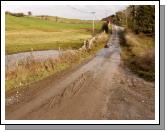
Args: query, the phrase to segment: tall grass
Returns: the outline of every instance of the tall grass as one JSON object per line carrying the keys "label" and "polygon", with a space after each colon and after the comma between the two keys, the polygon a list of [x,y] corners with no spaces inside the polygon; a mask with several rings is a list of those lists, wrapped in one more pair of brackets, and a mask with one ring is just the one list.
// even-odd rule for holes
{"label": "tall grass", "polygon": [[126,65],[135,73],[141,77],[145,79],[150,81],[154,81],[155,79],[155,59],[154,38],[146,36],[143,34],[136,35],[131,32],[132,31],[127,30],[122,34],[121,35],[122,40],[121,38],[122,51],[121,55],[123,60],[124,60],[125,65]]}

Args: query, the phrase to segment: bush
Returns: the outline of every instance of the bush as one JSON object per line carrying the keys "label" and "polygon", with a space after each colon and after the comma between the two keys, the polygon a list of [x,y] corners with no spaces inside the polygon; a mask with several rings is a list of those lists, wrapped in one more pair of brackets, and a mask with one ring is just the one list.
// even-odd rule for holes
{"label": "bush", "polygon": [[105,23],[103,23],[102,27],[102,31],[105,31],[105,33],[108,33],[109,29],[108,24],[106,21]]}
{"label": "bush", "polygon": [[25,16],[25,14],[23,13],[14,13],[7,11],[6,10],[5,14],[12,15],[12,16],[21,17]]}
{"label": "bush", "polygon": [[12,15],[17,17],[21,17],[25,16],[24,13],[12,13]]}

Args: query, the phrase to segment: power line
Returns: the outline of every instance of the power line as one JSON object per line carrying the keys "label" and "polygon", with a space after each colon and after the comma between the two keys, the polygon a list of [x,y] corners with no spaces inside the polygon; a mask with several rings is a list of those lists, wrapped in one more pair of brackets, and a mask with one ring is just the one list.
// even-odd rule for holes
{"label": "power line", "polygon": [[92,17],[92,34],[94,37],[95,24],[95,17],[98,21],[99,20],[101,19],[97,18],[96,14],[95,16],[96,12],[95,11],[91,11],[91,12],[84,11],[82,10],[69,5],[66,5],[71,8],[72,8],[72,9],[82,13],[89,14],[90,15],[91,13]]}
{"label": "power line", "polygon": [[84,11],[82,10],[69,5],[66,5],[69,7],[73,9],[74,10],[78,11],[82,13],[85,13],[90,14],[91,12]]}
{"label": "power line", "polygon": [[94,13],[96,20],[99,20],[100,22],[101,18],[100,20]]}
{"label": "power line", "polygon": [[72,9],[82,13],[91,14],[92,14],[93,19],[92,22],[92,35],[94,35],[94,23],[95,15],[93,15],[97,12],[90,12],[84,11],[82,10],[69,5],[66,5],[71,8],[72,8]]}
{"label": "power line", "polygon": [[[82,13],[89,14],[91,14],[95,11],[85,11],[74,7],[70,5],[66,5],[72,9]],[[103,10],[106,16],[106,12],[110,10],[103,9],[105,10],[100,9],[102,12]],[[96,18],[98,20],[102,20],[98,18],[97,17],[97,16],[95,16]],[[96,11],[94,14],[95,15]]]}

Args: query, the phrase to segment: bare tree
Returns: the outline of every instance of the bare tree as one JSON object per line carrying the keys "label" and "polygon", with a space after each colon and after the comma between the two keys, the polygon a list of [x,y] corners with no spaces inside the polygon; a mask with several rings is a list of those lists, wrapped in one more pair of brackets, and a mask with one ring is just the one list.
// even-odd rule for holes
{"label": "bare tree", "polygon": [[31,16],[32,14],[32,12],[30,11],[28,11],[28,15]]}

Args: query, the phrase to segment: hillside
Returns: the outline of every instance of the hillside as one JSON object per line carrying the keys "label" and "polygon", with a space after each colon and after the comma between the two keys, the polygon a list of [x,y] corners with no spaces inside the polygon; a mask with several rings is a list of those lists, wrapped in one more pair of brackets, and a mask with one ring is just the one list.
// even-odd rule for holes
{"label": "hillside", "polygon": [[[70,19],[69,20],[64,18],[58,19],[62,21],[53,21],[53,17],[47,17],[50,19],[40,19],[39,17],[29,16],[19,17],[8,15],[7,14],[5,20],[5,24],[6,50],[6,54],[10,54],[20,52],[35,50],[41,50],[58,49],[59,47],[63,49],[71,48],[74,49],[78,48],[82,45],[84,40],[90,38],[92,34],[92,23],[89,21]],[[97,30],[98,32],[101,27],[101,23],[96,21],[95,26],[96,32]]]}

